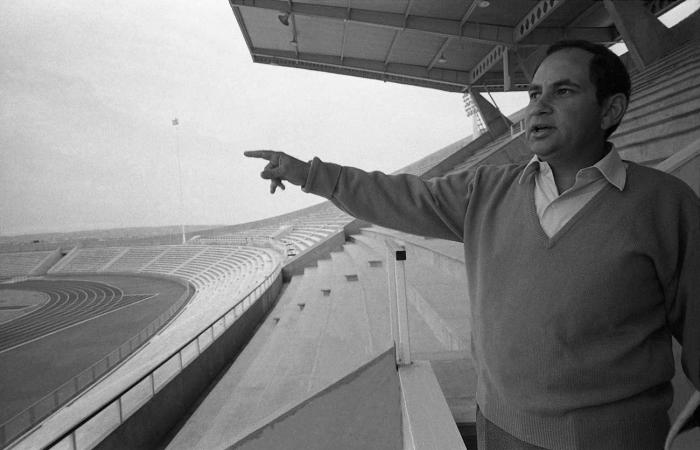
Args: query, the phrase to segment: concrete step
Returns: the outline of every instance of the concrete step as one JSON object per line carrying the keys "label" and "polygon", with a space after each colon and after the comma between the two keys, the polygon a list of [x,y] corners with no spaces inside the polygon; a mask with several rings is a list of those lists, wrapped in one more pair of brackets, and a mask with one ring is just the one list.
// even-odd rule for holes
{"label": "concrete step", "polygon": [[690,60],[697,58],[700,54],[697,41],[693,41],[685,44],[681,47],[677,48],[653,63],[640,72],[633,72],[631,75],[632,86],[643,86],[649,82],[653,82],[665,76],[670,72],[686,63]]}
{"label": "concrete step", "polygon": [[362,307],[366,310],[367,314],[372,344],[372,352],[376,353],[393,345],[390,320],[386,268],[385,259],[377,255],[374,251],[359,244],[348,243],[344,246],[344,250],[353,261],[358,269],[358,273],[365,293],[364,300]]}
{"label": "concrete step", "polygon": [[[227,437],[235,434],[237,423],[242,428],[246,423],[246,416],[240,416],[240,410],[237,406],[242,399],[241,394],[241,384],[249,371],[254,370],[252,366],[261,364],[260,357],[265,357],[265,349],[276,330],[277,324],[274,318],[281,316],[301,286],[301,277],[295,277],[284,287],[278,302],[248,344],[238,356],[232,366],[227,370],[173,438],[166,448],[174,449],[213,448],[203,442],[210,439],[210,435]],[[234,424],[231,428],[222,427],[220,422]],[[228,436],[229,431],[235,433]]]}
{"label": "concrete step", "polygon": [[626,136],[613,138],[611,140],[616,146],[622,158],[645,164],[651,164],[667,158],[694,141],[700,134],[700,122],[698,118],[700,110],[696,109],[681,116],[675,116],[661,122],[657,122]]}
{"label": "concrete step", "polygon": [[635,136],[646,131],[651,127],[658,126],[663,126],[662,131],[674,134],[677,122],[685,117],[695,119],[695,122],[700,122],[698,115],[700,112],[700,86],[698,86],[696,96],[680,100],[676,99],[675,105],[665,107],[661,106],[657,109],[653,111],[649,111],[643,116],[634,118],[630,121],[625,122],[614,134],[611,138],[615,142],[624,145],[626,140],[637,140]]}
{"label": "concrete step", "polygon": [[[299,318],[293,330],[285,336],[285,340],[269,352],[278,360],[269,369],[274,375],[259,397],[257,409],[269,412],[287,403],[298,402],[315,392],[326,387],[372,357],[373,347],[365,309],[360,307],[363,294],[360,281],[354,282],[348,281],[344,275],[357,274],[348,257],[341,252],[331,254],[331,261],[322,261],[318,268],[318,276],[314,283],[310,283],[307,289],[316,293],[303,299],[296,298],[294,303],[300,300],[306,301],[303,309],[299,308]],[[325,296],[321,289],[330,289],[330,295]]]}
{"label": "concrete step", "polygon": [[[317,345],[317,355],[315,361],[316,373],[310,373],[315,380],[336,380],[347,374],[350,370],[362,364],[388,348],[377,349],[372,337],[368,312],[366,305],[368,301],[365,286],[364,274],[359,271],[354,262],[346,252],[332,253],[333,267],[333,283],[329,297],[322,297],[329,305],[328,314],[321,322],[316,324],[321,330],[322,345]],[[357,281],[348,280],[347,276],[357,276]]]}
{"label": "concrete step", "polygon": [[[244,414],[246,418],[236,421],[235,430],[242,430],[247,425],[266,416],[280,406],[295,401],[299,396],[296,388],[292,388],[286,384],[297,380],[285,380],[288,373],[293,371],[296,364],[301,363],[304,352],[297,351],[298,347],[300,322],[308,319],[309,313],[315,310],[312,306],[318,298],[313,298],[314,293],[312,289],[315,280],[323,277],[322,267],[307,271],[301,279],[300,287],[294,292],[292,297],[284,299],[284,307],[277,311],[272,319],[279,318],[266,345],[260,349],[257,358],[244,375],[236,390],[232,394],[232,400],[227,411],[233,417],[233,411]],[[297,304],[304,303],[310,308],[304,308],[303,315]]]}
{"label": "concrete step", "polygon": [[690,71],[694,70],[700,60],[700,55],[692,51],[683,58],[672,61],[666,66],[654,70],[650,70],[643,79],[639,80],[632,79],[632,90],[631,94],[632,98],[647,96],[649,92],[656,90],[659,86],[664,87],[672,84],[673,80],[683,77]]}
{"label": "concrete step", "polygon": [[676,83],[687,78],[697,70],[698,64],[700,64],[700,55],[698,55],[683,61],[666,69],[656,77],[652,77],[647,80],[641,85],[635,85],[634,79],[632,82],[631,101],[634,102],[639,99],[655,95],[656,92],[671,87]]}
{"label": "concrete step", "polygon": [[652,95],[639,99],[631,104],[626,113],[625,118],[618,131],[622,131],[630,124],[641,118],[662,110],[671,109],[679,105],[690,102],[696,99],[700,96],[700,65],[698,70],[687,78],[682,80],[678,80],[677,84],[658,92],[656,95]]}

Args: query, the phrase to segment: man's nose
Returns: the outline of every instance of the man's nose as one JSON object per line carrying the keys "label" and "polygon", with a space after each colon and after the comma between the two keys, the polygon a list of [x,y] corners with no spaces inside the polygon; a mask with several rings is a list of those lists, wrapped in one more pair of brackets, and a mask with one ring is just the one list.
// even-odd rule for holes
{"label": "man's nose", "polygon": [[533,115],[544,114],[551,112],[550,97],[548,94],[542,93],[535,99],[530,102],[528,106],[529,113]]}

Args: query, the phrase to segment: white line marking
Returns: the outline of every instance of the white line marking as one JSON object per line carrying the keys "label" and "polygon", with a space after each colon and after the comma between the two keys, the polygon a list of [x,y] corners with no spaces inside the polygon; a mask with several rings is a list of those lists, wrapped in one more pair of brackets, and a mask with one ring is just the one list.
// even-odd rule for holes
{"label": "white line marking", "polygon": [[101,317],[106,315],[137,304],[154,297],[158,295],[158,293],[154,294],[141,294],[144,295],[148,295],[150,296],[140,300],[103,313],[96,316],[91,317],[67,326],[22,343],[16,345],[12,347],[2,350],[0,350],[0,354],[20,347],[27,344],[40,340],[44,338],[65,330],[73,327]]}

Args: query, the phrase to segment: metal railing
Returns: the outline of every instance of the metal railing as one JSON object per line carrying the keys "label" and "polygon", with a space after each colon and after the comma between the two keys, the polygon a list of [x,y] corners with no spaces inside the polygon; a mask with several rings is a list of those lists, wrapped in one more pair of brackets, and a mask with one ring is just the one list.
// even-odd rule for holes
{"label": "metal railing", "polygon": [[0,448],[4,448],[10,443],[73,399],[121,363],[138,349],[175,316],[186,302],[192,289],[188,286],[187,291],[167,310],[161,314],[145,328],[104,357],[72,378],[5,422],[0,425]]}
{"label": "metal railing", "polygon": [[525,120],[523,119],[515,123],[510,126],[510,137],[514,137],[525,131]]}
{"label": "metal railing", "polygon": [[147,373],[97,408],[83,419],[43,448],[52,449],[68,449],[73,450],[93,448],[161,390],[171,380],[193,361],[234,323],[275,281],[281,274],[281,266],[279,262],[273,270],[261,283],[246,294],[238,302],[192,338],[172,352]]}
{"label": "metal railing", "polygon": [[[147,374],[125,389],[113,399],[107,402],[53,442],[48,447],[77,449],[92,447],[114,428],[93,440],[97,421],[111,424],[110,412],[119,411],[114,429],[126,419],[192,360],[232,324],[234,320],[247,310],[257,297],[268,288],[281,271],[279,262],[270,274],[258,285],[205,329],[180,347]],[[33,405],[0,426],[0,447],[6,447],[75,397],[96,381],[115,368],[157,333],[183,306],[192,290],[187,293],[148,326],[105,357],[41,399]],[[138,403],[138,391],[146,388],[141,385],[145,379],[150,380],[151,392],[142,402]],[[174,357],[177,364],[173,367]]]}

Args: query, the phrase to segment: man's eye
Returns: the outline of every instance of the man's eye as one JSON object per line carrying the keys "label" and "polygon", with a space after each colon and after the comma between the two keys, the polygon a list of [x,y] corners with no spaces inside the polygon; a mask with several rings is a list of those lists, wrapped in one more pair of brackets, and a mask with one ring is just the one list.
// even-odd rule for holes
{"label": "man's eye", "polygon": [[571,89],[565,88],[561,88],[557,89],[557,95],[561,96],[568,95],[571,91]]}
{"label": "man's eye", "polygon": [[541,94],[538,92],[530,92],[529,95],[530,100],[534,100]]}

